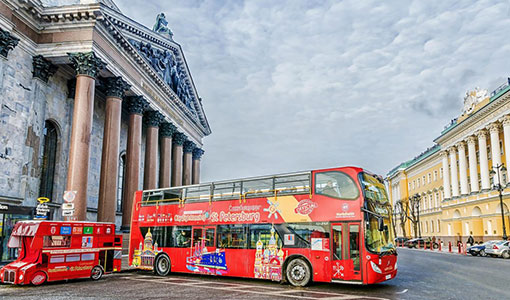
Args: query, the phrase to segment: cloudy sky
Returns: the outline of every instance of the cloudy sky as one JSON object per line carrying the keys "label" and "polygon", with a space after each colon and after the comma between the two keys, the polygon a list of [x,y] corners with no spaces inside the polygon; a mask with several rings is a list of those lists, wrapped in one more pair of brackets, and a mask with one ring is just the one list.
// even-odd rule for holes
{"label": "cloudy sky", "polygon": [[510,8],[508,1],[407,1],[377,1],[261,0],[255,1],[171,0],[116,0],[117,4],[126,15],[151,28],[159,12],[165,12],[175,40],[182,46],[213,132],[204,142],[205,153],[202,165],[202,181],[206,181],[348,165],[360,166],[383,175],[402,161],[410,159],[430,146],[446,124],[461,113],[464,92],[477,86],[493,90],[510,76],[510,44],[508,40]]}

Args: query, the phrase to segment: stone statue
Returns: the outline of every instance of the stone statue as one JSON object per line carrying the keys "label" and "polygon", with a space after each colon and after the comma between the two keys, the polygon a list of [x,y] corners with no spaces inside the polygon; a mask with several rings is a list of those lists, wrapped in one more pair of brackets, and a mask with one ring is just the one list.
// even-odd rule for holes
{"label": "stone statue", "polygon": [[167,27],[168,23],[168,21],[167,21],[164,13],[161,13],[157,16],[155,25],[153,27],[153,31],[154,31],[164,36],[166,36],[171,40],[173,40],[173,34],[171,30]]}
{"label": "stone statue", "polygon": [[477,86],[474,90],[466,92],[466,94],[464,98],[464,101],[463,114],[471,114],[474,110],[477,104],[478,104],[488,98],[488,91],[485,89],[481,89]]}

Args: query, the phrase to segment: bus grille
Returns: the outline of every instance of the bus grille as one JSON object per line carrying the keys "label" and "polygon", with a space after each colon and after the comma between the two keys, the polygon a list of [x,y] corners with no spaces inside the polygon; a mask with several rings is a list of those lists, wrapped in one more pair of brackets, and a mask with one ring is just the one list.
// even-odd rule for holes
{"label": "bus grille", "polygon": [[15,271],[4,270],[4,283],[14,283],[15,279]]}

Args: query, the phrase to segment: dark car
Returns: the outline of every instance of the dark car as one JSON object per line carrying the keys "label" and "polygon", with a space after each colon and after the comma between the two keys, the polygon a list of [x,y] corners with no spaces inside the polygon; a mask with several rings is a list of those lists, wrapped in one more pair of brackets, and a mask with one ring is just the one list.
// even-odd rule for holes
{"label": "dark car", "polygon": [[487,256],[486,251],[485,252],[486,247],[492,247],[492,245],[500,241],[496,240],[492,240],[482,244],[476,245],[471,246],[466,249],[467,253],[471,254],[471,255],[475,256],[479,255],[484,257]]}
{"label": "dark car", "polygon": [[409,240],[409,238],[403,237],[398,237],[396,238],[395,239],[395,243],[397,246],[404,245],[405,242]]}
{"label": "dark car", "polygon": [[435,242],[432,242],[433,241],[429,238],[416,238],[408,240],[404,243],[405,248],[406,247],[411,248],[423,248],[425,245],[427,249],[429,249],[431,245],[431,243],[433,243],[433,249],[437,249],[439,246],[439,244]]}

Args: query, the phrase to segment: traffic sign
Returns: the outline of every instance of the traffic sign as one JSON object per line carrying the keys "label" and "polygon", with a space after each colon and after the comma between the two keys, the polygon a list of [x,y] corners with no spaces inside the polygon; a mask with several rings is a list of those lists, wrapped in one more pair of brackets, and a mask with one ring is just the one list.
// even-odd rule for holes
{"label": "traffic sign", "polygon": [[73,202],[76,196],[77,191],[65,191],[63,197],[63,199],[67,202]]}
{"label": "traffic sign", "polygon": [[66,217],[70,217],[74,215],[74,209],[72,210],[62,210],[62,216]]}
{"label": "traffic sign", "polygon": [[74,203],[63,203],[62,205],[62,209],[65,210],[74,210]]}

